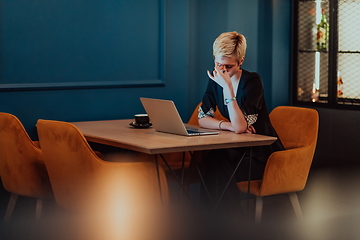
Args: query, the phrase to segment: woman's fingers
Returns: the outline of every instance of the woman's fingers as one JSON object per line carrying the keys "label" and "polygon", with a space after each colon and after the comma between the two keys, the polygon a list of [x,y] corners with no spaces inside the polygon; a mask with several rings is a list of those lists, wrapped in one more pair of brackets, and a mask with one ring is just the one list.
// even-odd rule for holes
{"label": "woman's fingers", "polygon": [[216,63],[215,68],[216,72],[220,74],[221,73],[223,73],[223,67],[219,67],[219,63]]}
{"label": "woman's fingers", "polygon": [[224,67],[222,64],[219,68],[219,64],[217,61],[215,64],[215,67],[212,73],[212,76],[211,74],[208,69],[207,71],[208,77],[220,85],[223,86],[226,81],[224,79],[224,75],[226,71],[224,68]]}
{"label": "woman's fingers", "polygon": [[211,73],[207,70],[208,77],[221,86],[223,86],[223,84],[219,78],[218,76],[219,76],[215,70],[213,71],[213,75],[211,75]]}
{"label": "woman's fingers", "polygon": [[245,131],[245,133],[254,133],[255,134],[256,133],[255,129],[252,125],[248,127]]}
{"label": "woman's fingers", "polygon": [[207,70],[207,74],[209,77],[210,78],[213,80],[214,80],[214,76],[211,75],[209,71],[210,70]]}
{"label": "woman's fingers", "polygon": [[249,127],[252,133],[256,133],[255,128],[254,129],[253,125],[252,125]]}

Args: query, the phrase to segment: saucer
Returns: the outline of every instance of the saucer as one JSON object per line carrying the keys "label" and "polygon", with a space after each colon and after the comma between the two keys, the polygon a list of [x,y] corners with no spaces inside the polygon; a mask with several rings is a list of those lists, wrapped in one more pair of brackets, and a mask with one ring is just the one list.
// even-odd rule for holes
{"label": "saucer", "polygon": [[153,123],[139,124],[135,122],[130,122],[132,123],[128,124],[136,128],[148,128],[153,125],[151,124]]}

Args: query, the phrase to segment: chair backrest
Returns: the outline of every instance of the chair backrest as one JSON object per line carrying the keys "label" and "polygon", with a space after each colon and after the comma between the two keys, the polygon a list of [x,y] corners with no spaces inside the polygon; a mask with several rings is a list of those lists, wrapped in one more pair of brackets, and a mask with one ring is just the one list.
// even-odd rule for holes
{"label": "chair backrest", "polygon": [[[146,178],[149,174],[149,165],[155,165],[151,163],[133,162],[107,162],[100,159],[92,150],[82,133],[72,124],[64,122],[45,120],[38,120],[37,126],[40,143],[42,147],[44,158],[54,193],[56,202],[62,207],[69,210],[80,211],[89,207],[87,206],[93,204],[89,201],[96,195],[100,196],[105,195],[104,188],[110,188],[113,184],[108,183],[103,179],[108,179],[115,174],[116,178],[120,177],[123,182],[129,181],[130,175],[140,178]],[[151,179],[143,179],[142,185],[150,186],[151,180],[157,184],[152,185],[154,191],[159,192],[156,170],[152,170],[153,175]],[[165,174],[161,168],[161,180],[162,192],[166,199],[168,192]],[[119,185],[112,190],[121,192]]]}
{"label": "chair backrest", "polygon": [[316,144],[318,132],[318,126],[319,120],[317,111],[313,109],[297,107],[289,106],[281,106],[275,108],[269,115],[272,124],[285,148],[285,149],[289,149],[296,148],[312,144]]}
{"label": "chair backrest", "polygon": [[19,195],[38,198],[51,197],[52,195],[52,191],[47,171],[44,163],[41,149],[37,147],[28,135],[18,118],[13,115],[6,113],[0,113],[0,175],[4,188],[8,191]]}
{"label": "chair backrest", "polygon": [[[195,109],[193,113],[188,122],[188,124],[197,125],[199,125],[198,120],[198,110],[202,103],[203,102],[200,102]],[[227,122],[227,119],[221,115],[221,114],[216,107],[214,114],[214,118],[220,120],[226,120]]]}
{"label": "chair backrest", "polygon": [[276,131],[286,150],[272,153],[267,162],[258,195],[265,196],[283,193],[295,192],[303,190],[307,181],[310,168],[312,163],[317,141],[319,119],[317,111],[313,109],[286,106],[282,106],[274,109],[270,114],[270,119]]}

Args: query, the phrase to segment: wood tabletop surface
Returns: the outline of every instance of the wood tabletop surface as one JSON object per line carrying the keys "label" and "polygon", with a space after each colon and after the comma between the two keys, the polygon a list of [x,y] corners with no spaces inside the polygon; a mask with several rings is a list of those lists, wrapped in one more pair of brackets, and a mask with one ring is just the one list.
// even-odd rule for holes
{"label": "wood tabletop surface", "polygon": [[156,154],[174,152],[216,149],[224,148],[245,147],[265,145],[269,145],[274,142],[277,138],[275,137],[247,133],[241,134],[237,134],[227,131],[220,131],[220,133],[216,135],[190,136],[184,136],[166,133],[158,132],[152,127],[144,129],[135,128],[129,125],[134,119],[124,119],[122,120],[88,121],[86,122],[72,122],[83,134],[88,141],[124,148],[149,154]]}

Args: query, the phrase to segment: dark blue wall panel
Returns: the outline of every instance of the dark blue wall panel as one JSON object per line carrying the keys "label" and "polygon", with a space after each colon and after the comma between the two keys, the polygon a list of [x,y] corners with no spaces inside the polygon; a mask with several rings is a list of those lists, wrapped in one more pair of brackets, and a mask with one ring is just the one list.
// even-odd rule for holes
{"label": "dark blue wall panel", "polygon": [[[234,0],[182,0],[131,0],[127,1],[101,0],[82,1],[78,0],[48,1],[2,0],[0,4],[0,111],[14,114],[21,120],[32,138],[36,138],[36,122],[39,118],[69,121],[132,118],[134,114],[144,112],[139,97],[150,97],[174,100],[184,121],[187,121],[203,94],[208,80],[205,70],[213,68],[212,45],[215,38],[222,32],[235,30],[244,34],[248,40],[248,49],[244,66],[248,70],[261,72],[266,61],[260,61],[259,46],[263,39],[258,30],[259,24],[269,18],[259,12],[259,4],[273,5],[271,0],[238,1]],[[272,85],[274,70],[266,64],[267,71],[262,75],[263,79],[271,79],[265,90],[271,105],[272,97],[277,95]],[[273,45],[264,40],[262,47],[272,49]],[[288,41],[288,36],[279,35],[280,40]],[[288,61],[282,58],[277,66]],[[283,29],[280,34],[285,34],[290,29]],[[289,81],[286,76],[277,81]],[[272,32],[273,26],[269,26],[268,32]],[[283,15],[281,8],[276,14]],[[283,73],[290,72],[285,67]],[[272,11],[268,14],[274,17]],[[291,14],[285,9],[286,14]]]}
{"label": "dark blue wall panel", "polygon": [[291,40],[291,17],[292,1],[274,1],[273,8],[273,45],[272,50],[273,48],[271,63],[272,61],[272,100],[271,104],[272,108],[281,105],[290,105],[290,94],[291,78],[290,74],[291,62],[291,57],[289,49],[292,47]]}
{"label": "dark blue wall panel", "polygon": [[62,1],[3,1],[1,10],[2,22],[1,32],[2,40],[1,44],[2,70],[0,81],[3,87],[12,86],[22,87],[25,83],[27,87],[56,86],[69,86],[104,85],[115,84],[158,83],[163,77],[164,61],[163,57],[164,25],[164,2],[160,0],[154,1],[75,1],[66,0]]}
{"label": "dark blue wall panel", "polygon": [[272,60],[273,48],[271,47],[273,43],[273,32],[272,34],[273,25],[272,16],[273,18],[272,9],[272,1],[262,1],[262,4],[258,4],[259,17],[258,27],[257,30],[258,36],[257,47],[258,51],[257,54],[257,58],[258,72],[262,78],[265,91],[265,97],[267,104],[268,110],[271,111],[272,95],[272,68],[273,64]]}

